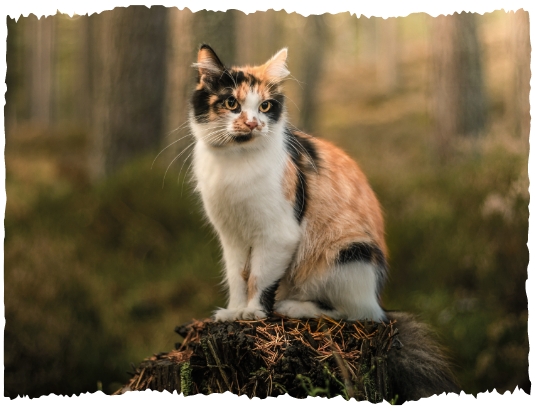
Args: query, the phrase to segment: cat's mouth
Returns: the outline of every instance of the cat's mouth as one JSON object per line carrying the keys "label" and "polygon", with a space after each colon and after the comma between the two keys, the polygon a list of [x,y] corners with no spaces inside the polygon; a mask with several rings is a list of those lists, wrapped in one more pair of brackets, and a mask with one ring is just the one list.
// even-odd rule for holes
{"label": "cat's mouth", "polygon": [[238,143],[243,143],[249,141],[253,138],[252,132],[247,134],[237,135],[233,136],[233,141],[237,142]]}

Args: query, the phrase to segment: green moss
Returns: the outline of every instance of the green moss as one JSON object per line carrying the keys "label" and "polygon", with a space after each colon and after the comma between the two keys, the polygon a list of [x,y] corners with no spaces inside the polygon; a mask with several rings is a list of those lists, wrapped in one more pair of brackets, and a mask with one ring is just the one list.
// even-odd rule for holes
{"label": "green moss", "polygon": [[193,391],[192,386],[192,377],[191,373],[192,371],[191,366],[189,362],[185,362],[181,365],[180,370],[180,375],[181,391],[185,397],[186,396],[190,395]]}

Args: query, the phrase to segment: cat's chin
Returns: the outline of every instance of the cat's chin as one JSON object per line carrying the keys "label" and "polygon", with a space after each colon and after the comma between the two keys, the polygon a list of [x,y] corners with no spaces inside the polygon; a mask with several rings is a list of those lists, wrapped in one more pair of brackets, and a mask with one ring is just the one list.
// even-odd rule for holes
{"label": "cat's chin", "polygon": [[250,134],[246,134],[236,135],[232,136],[231,139],[224,142],[220,142],[216,141],[210,142],[209,145],[214,148],[232,147],[236,147],[236,142],[238,146],[239,145],[243,144],[250,141],[254,139],[253,133],[248,133]]}
{"label": "cat's chin", "polygon": [[244,143],[249,141],[252,140],[253,136],[253,135],[252,131],[251,133],[242,135],[239,135],[233,136],[233,141],[240,144],[240,143]]}

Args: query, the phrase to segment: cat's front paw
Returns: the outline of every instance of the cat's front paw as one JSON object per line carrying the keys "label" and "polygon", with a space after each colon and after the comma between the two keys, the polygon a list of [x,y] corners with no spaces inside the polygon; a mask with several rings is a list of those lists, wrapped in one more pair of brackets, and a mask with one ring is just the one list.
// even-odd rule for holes
{"label": "cat's front paw", "polygon": [[242,315],[242,319],[249,320],[262,319],[267,317],[267,314],[261,309],[256,308],[252,307],[254,308],[247,308],[243,311]]}
{"label": "cat's front paw", "polygon": [[220,308],[214,313],[213,318],[216,321],[234,321],[240,319],[242,314],[244,310],[244,308],[232,309]]}
{"label": "cat's front paw", "polygon": [[215,312],[213,317],[215,321],[233,321],[243,319],[249,320],[266,318],[267,316],[265,312],[261,309],[254,307],[246,307],[242,308],[232,309],[220,308]]}

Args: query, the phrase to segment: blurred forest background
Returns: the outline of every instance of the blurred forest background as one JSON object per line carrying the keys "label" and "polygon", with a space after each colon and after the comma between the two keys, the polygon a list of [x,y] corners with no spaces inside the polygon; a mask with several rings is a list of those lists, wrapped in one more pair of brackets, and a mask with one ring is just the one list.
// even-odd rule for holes
{"label": "blurred forest background", "polygon": [[[391,271],[383,302],[386,308],[411,311],[433,326],[451,354],[464,391],[474,394],[496,388],[500,393],[519,386],[529,392],[526,278],[528,261],[528,187],[530,46],[528,13],[524,11],[440,16],[413,14],[403,18],[357,18],[348,14],[308,16],[271,11],[246,15],[240,11],[206,12],[137,6],[90,15],[8,18],[6,133],[5,298],[5,396],[69,394],[100,390],[110,394],[128,379],[128,369],[153,353],[172,350],[179,337],[172,331],[177,324],[209,316],[215,307],[224,305],[217,239],[203,220],[199,203],[187,178],[191,138],[185,123],[196,72],[191,66],[201,41],[212,45],[226,64],[262,63],[282,47],[288,46],[291,77],[286,83],[290,120],[303,130],[336,142],[360,162],[385,210]],[[185,136],[182,140],[157,155],[163,148]]]}

